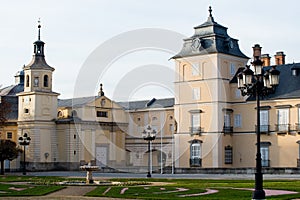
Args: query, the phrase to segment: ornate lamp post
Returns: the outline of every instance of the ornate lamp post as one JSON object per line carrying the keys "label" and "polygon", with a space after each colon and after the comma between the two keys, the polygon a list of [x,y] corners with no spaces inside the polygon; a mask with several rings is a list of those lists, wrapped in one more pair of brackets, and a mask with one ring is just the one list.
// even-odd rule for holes
{"label": "ornate lamp post", "polygon": [[257,107],[257,125],[256,129],[257,141],[256,167],[255,180],[255,189],[253,193],[253,199],[265,199],[265,193],[263,189],[263,179],[261,162],[260,141],[260,97],[263,97],[267,95],[275,92],[276,87],[279,83],[279,76],[280,72],[276,69],[274,65],[271,69],[263,69],[263,63],[260,58],[261,54],[261,48],[257,43],[253,48],[253,53],[254,61],[251,63],[254,69],[253,72],[248,64],[243,71],[238,74],[238,88],[240,89],[243,96],[247,95],[250,96],[256,97]]}
{"label": "ornate lamp post", "polygon": [[148,159],[148,170],[147,177],[150,178],[151,178],[151,169],[150,154],[151,156],[150,151],[150,146],[151,140],[152,142],[155,138],[156,136],[156,132],[157,131],[153,130],[152,129],[148,124],[148,126],[142,133],[143,139],[147,141],[148,141],[148,150],[149,154]]}
{"label": "ornate lamp post", "polygon": [[25,154],[26,150],[25,152],[25,147],[29,145],[31,140],[31,139],[27,134],[26,132],[22,137],[19,137],[18,141],[20,142],[18,143],[24,147],[23,161],[24,159],[23,166],[23,175],[26,175],[26,158]]}

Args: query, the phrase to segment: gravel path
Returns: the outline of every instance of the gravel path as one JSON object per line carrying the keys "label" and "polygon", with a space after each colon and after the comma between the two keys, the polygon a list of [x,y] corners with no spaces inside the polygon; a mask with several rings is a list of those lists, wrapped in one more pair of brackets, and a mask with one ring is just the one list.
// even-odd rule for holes
{"label": "gravel path", "polygon": [[95,187],[97,186],[81,186],[83,187],[77,186],[67,186],[67,187],[58,191],[51,193],[45,196],[83,196],[87,193],[97,188]]}

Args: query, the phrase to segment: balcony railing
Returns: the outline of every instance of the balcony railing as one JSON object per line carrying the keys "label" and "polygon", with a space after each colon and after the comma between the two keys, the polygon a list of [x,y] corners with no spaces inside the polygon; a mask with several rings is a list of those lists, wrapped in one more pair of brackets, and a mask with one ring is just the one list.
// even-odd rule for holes
{"label": "balcony railing", "polygon": [[[263,133],[268,134],[270,133],[270,125],[260,125],[260,133],[265,134]],[[255,130],[257,130],[257,125],[255,125]]]}
{"label": "balcony railing", "polygon": [[300,132],[300,123],[295,123],[295,130],[298,132]]}
{"label": "balcony railing", "polygon": [[203,133],[203,128],[201,127],[190,127],[190,134],[193,135],[201,135],[202,131]]}
{"label": "balcony railing", "polygon": [[190,161],[190,167],[201,167],[202,165],[202,159],[200,158],[191,158]]}
{"label": "balcony railing", "polygon": [[232,134],[233,132],[233,127],[231,126],[224,126],[223,129],[222,133],[223,132],[225,134]]}
{"label": "balcony railing", "polygon": [[275,124],[275,131],[278,133],[288,133],[290,130],[290,124]]}
{"label": "balcony railing", "polygon": [[264,167],[270,167],[270,160],[262,160],[261,162],[261,166]]}

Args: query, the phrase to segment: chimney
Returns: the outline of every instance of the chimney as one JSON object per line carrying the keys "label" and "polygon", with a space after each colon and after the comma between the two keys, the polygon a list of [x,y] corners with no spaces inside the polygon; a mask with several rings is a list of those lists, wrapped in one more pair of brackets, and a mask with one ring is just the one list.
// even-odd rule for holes
{"label": "chimney", "polygon": [[285,63],[285,58],[286,54],[285,56],[284,52],[280,51],[282,52],[276,52],[275,59],[276,65],[284,65]]}
{"label": "chimney", "polygon": [[261,59],[263,62],[263,66],[270,66],[271,64],[270,59],[271,61],[271,56],[270,58],[269,54],[263,54],[261,55]]}
{"label": "chimney", "polygon": [[261,56],[261,50],[262,46],[261,48],[259,44],[255,44],[253,48],[252,46],[253,50],[253,57],[256,58],[256,57],[260,58]]}

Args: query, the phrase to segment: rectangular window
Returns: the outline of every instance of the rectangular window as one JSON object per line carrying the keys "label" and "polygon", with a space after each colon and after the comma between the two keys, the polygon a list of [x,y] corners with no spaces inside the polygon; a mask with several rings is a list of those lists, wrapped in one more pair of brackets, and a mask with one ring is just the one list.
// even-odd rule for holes
{"label": "rectangular window", "polygon": [[12,139],[12,132],[7,132],[7,139]]}
{"label": "rectangular window", "polygon": [[200,100],[200,88],[193,88],[192,91],[192,99],[195,100]]}
{"label": "rectangular window", "polygon": [[277,115],[278,131],[288,131],[289,129],[289,109],[287,108],[288,109],[284,108],[286,109],[278,109]]}
{"label": "rectangular window", "polygon": [[224,126],[226,127],[230,127],[231,125],[231,118],[230,120],[231,116],[229,113],[225,113],[224,118]]}
{"label": "rectangular window", "polygon": [[235,64],[234,63],[230,63],[230,75],[233,76],[235,75],[236,71]]}
{"label": "rectangular window", "polygon": [[108,113],[104,111],[97,111],[97,117],[103,117],[107,118],[108,117]]}
{"label": "rectangular window", "polygon": [[200,74],[199,69],[199,65],[197,64],[192,64],[191,68],[192,66],[192,76],[198,76]]}
{"label": "rectangular window", "polygon": [[201,158],[201,144],[199,143],[195,143],[191,145],[191,158],[193,159],[197,158]]}
{"label": "rectangular window", "polygon": [[230,146],[226,146],[225,149],[225,164],[232,164],[233,162],[233,154],[232,147]]}
{"label": "rectangular window", "polygon": [[261,146],[260,150],[262,161],[262,167],[268,167],[270,166],[269,159],[269,146]]}
{"label": "rectangular window", "polygon": [[235,114],[234,117],[234,127],[241,128],[242,121],[241,116],[240,114]]}
{"label": "rectangular window", "polygon": [[268,132],[269,130],[269,111],[267,110],[261,110],[260,113],[260,131],[263,132]]}
{"label": "rectangular window", "polygon": [[200,127],[200,113],[195,113],[197,114],[192,114],[191,117],[192,118],[191,121],[191,127],[195,128],[196,127]]}
{"label": "rectangular window", "polygon": [[241,98],[241,91],[238,89],[236,89],[235,92],[235,96],[237,99]]}

